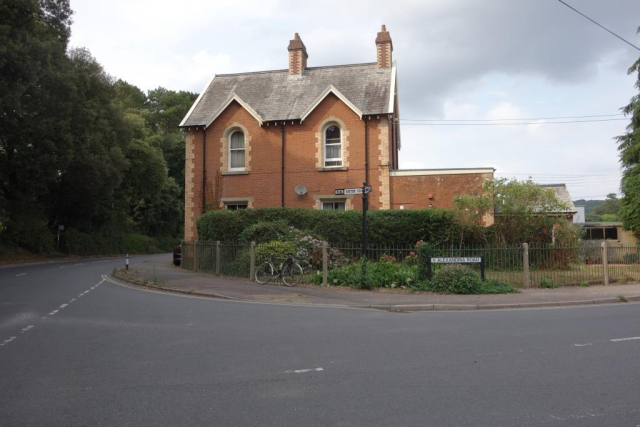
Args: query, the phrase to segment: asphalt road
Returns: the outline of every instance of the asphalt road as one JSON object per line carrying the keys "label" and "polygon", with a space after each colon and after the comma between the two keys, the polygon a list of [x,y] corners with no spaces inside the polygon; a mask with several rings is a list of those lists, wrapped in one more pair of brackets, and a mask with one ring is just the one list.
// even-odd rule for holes
{"label": "asphalt road", "polygon": [[392,313],[370,310],[290,306],[209,300],[130,289],[102,280],[102,275],[123,264],[121,259],[0,268],[0,426],[542,426],[640,426],[640,304],[509,311]]}

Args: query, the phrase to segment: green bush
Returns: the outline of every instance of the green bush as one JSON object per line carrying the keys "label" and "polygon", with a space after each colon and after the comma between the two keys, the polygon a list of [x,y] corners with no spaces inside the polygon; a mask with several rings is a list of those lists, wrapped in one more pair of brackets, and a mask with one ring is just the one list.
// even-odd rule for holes
{"label": "green bush", "polygon": [[47,254],[53,252],[55,246],[54,244],[55,238],[49,229],[45,220],[31,217],[27,215],[11,222],[7,225],[7,229],[10,230],[10,236],[12,241],[34,253]]}
{"label": "green bush", "polygon": [[[197,224],[199,237],[204,240],[239,241],[244,230],[260,222],[274,222],[281,221],[292,227],[312,234],[330,242],[359,242],[361,238],[361,221],[362,215],[360,211],[328,211],[298,208],[260,208],[234,211],[218,210],[208,212],[199,219]],[[457,236],[457,229],[450,211],[442,209],[430,209],[428,210],[373,210],[368,213],[369,239],[370,244],[412,244],[419,240],[423,240],[439,245],[449,242],[452,236]]]}
{"label": "green bush", "polygon": [[263,221],[250,225],[243,230],[238,237],[238,241],[243,244],[248,244],[252,241],[256,241],[256,243],[263,243],[286,238],[290,233],[290,229],[285,221],[279,220],[281,221]]}
{"label": "green bush", "polygon": [[270,255],[272,255],[278,258],[285,258],[288,253],[295,254],[296,251],[293,242],[287,241],[276,241],[278,240],[259,244],[256,247],[256,263],[258,264],[268,260]]}
{"label": "green bush", "polygon": [[450,294],[492,294],[513,293],[517,292],[514,288],[507,284],[496,281],[483,281],[477,273],[472,269],[468,267],[459,265],[445,265],[435,272],[433,279],[427,282],[423,282],[422,289],[432,292]]}
{"label": "green bush", "polygon": [[[287,253],[295,253],[295,248],[292,242],[286,241],[276,241],[278,240],[256,245],[256,267],[269,260],[269,256],[272,255],[279,258],[285,258]],[[244,275],[244,272],[249,272],[250,262],[250,251],[248,247],[245,249],[238,251],[234,259],[230,259],[228,263],[230,264],[229,270]],[[279,265],[279,261],[277,260],[273,262],[277,269]]]}
{"label": "green bush", "polygon": [[[355,288],[363,288],[367,289],[387,287],[388,288],[398,288],[402,287],[409,288],[416,282],[417,268],[418,267],[400,263],[381,262],[369,262],[362,260],[362,261],[339,268],[333,269],[328,272],[328,284],[335,286],[347,286]],[[322,274],[317,274],[312,277],[312,284],[322,284]]]}
{"label": "green bush", "polygon": [[551,279],[547,278],[542,278],[540,281],[539,286],[540,288],[553,289],[557,288],[560,286],[558,284]]}

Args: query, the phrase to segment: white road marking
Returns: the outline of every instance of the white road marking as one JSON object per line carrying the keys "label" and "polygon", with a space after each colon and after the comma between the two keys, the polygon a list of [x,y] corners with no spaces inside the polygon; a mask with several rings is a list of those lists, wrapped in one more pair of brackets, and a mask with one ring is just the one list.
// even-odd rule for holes
{"label": "white road marking", "polygon": [[20,273],[22,274],[17,274],[16,277],[21,276],[23,276],[27,274],[28,273]]}
{"label": "white road marking", "polygon": [[85,264],[82,263],[77,263],[73,265],[77,266],[81,266]]}
{"label": "white road marking", "polygon": [[0,345],[1,346],[5,346],[3,345],[7,344],[16,338],[17,337],[13,336],[8,339],[4,340]]}
{"label": "white road marking", "polygon": [[82,293],[78,295],[78,298],[82,297],[83,295],[84,297],[84,293]]}
{"label": "white road marking", "polygon": [[50,315],[54,315],[59,311],[57,310],[53,310],[53,311],[48,314]]}
{"label": "white road marking", "polygon": [[76,301],[76,298],[73,298],[68,302],[71,303],[73,302]]}
{"label": "white road marking", "polygon": [[68,304],[63,304],[60,306],[60,310],[61,309],[65,308]]}
{"label": "white road marking", "polygon": [[609,341],[614,342],[628,341],[633,340],[640,340],[640,337],[630,337],[628,338],[612,339]]}
{"label": "white road marking", "polygon": [[61,266],[60,269],[62,269],[67,267],[69,266]]}
{"label": "white road marking", "polygon": [[585,343],[583,344],[575,344],[573,345],[577,347],[590,346],[594,344],[592,343]]}
{"label": "white road marking", "polygon": [[25,332],[29,330],[35,326],[32,325],[30,325],[22,329],[23,332],[24,330]]}
{"label": "white road marking", "polygon": [[324,370],[324,369],[320,367],[318,368],[307,369],[295,370],[285,371],[285,373],[298,373],[315,372],[313,371],[319,372]]}

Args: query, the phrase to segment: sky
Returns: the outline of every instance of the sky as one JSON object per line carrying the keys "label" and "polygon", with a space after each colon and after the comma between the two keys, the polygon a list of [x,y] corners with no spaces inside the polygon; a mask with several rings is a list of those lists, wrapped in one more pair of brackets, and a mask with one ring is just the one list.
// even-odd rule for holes
{"label": "sky", "polygon": [[[200,92],[214,74],[287,68],[288,42],[297,31],[308,49],[308,67],[376,61],[375,38],[383,23],[393,39],[393,58],[397,63],[402,141],[400,169],[495,167],[497,177],[529,179],[542,183],[566,183],[573,199],[603,199],[609,193],[618,193],[621,174],[615,137],[624,133],[629,120],[616,115],[637,91],[633,85],[637,77],[626,74],[639,52],[555,0],[433,0],[355,1],[187,0],[176,1],[154,0],[70,0],[75,12],[70,46],[88,48],[109,74],[149,91],[160,86],[170,89]],[[639,47],[640,0],[564,0],[573,7]],[[548,120],[524,120],[528,125],[493,125],[518,122],[510,119],[589,116],[608,115],[603,119],[625,119],[599,122],[540,124]],[[472,126],[451,120],[494,120],[473,122],[492,125]],[[408,120],[449,120],[444,122],[414,121]]]}

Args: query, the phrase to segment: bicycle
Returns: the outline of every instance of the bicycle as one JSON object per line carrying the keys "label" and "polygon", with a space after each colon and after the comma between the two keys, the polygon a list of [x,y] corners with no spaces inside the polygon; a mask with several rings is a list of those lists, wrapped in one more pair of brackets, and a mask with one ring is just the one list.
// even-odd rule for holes
{"label": "bicycle", "polygon": [[[287,286],[292,287],[297,285],[301,281],[303,273],[302,267],[295,261],[292,253],[287,253],[287,258],[278,258],[270,254],[269,260],[260,265],[255,272],[255,279],[259,284],[264,285],[268,283],[275,278],[282,278],[283,283]],[[273,263],[276,260],[285,261],[280,264],[278,269],[276,270]]]}

